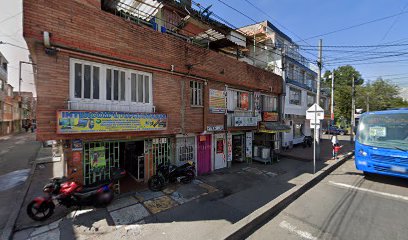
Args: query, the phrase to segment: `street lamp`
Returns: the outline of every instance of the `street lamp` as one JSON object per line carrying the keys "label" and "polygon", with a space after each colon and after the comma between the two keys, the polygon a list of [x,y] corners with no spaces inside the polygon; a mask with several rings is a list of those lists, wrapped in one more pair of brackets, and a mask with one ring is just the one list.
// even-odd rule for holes
{"label": "street lamp", "polygon": [[355,78],[353,74],[352,79],[352,102],[351,119],[351,128],[350,139],[350,143],[353,144],[354,140],[354,134],[355,118],[354,113],[355,115]]}

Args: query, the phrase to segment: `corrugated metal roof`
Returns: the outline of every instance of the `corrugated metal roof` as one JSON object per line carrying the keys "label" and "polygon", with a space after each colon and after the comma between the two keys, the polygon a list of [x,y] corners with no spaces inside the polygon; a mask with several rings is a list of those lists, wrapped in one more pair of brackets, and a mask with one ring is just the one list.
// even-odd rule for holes
{"label": "corrugated metal roof", "polygon": [[222,34],[212,29],[209,29],[202,33],[201,33],[194,37],[194,39],[199,41],[203,40],[212,41],[216,41],[225,38],[225,35]]}
{"label": "corrugated metal roof", "polygon": [[154,0],[120,0],[117,5],[117,10],[120,11],[124,11],[147,21],[149,21],[152,17],[156,15],[159,10],[164,6],[161,2]]}

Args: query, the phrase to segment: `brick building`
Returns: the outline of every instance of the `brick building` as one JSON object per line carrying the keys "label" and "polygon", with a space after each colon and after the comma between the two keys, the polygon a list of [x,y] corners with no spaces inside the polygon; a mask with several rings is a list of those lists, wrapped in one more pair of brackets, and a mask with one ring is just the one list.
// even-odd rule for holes
{"label": "brick building", "polygon": [[85,183],[92,183],[109,177],[111,166],[120,166],[126,169],[136,181],[146,181],[160,163],[167,162],[178,163],[190,160],[196,162],[197,174],[204,174],[252,157],[252,137],[258,126],[260,105],[267,102],[278,112],[278,100],[282,90],[282,78],[275,74],[240,61],[230,53],[245,47],[245,37],[231,29],[200,15],[189,6],[189,1],[161,1],[154,5],[143,5],[142,1],[134,1],[131,5],[120,6],[122,1],[83,0],[63,1],[52,0],[48,1],[24,0],[23,25],[24,36],[37,69],[35,81],[37,90],[37,140],[61,140],[68,174]]}

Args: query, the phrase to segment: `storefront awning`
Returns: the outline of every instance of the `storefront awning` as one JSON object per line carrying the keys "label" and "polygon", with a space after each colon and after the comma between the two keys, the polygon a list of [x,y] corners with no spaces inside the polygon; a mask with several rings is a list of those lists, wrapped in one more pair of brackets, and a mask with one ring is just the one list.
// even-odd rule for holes
{"label": "storefront awning", "polygon": [[273,133],[284,132],[288,132],[291,130],[290,126],[285,125],[278,122],[261,122],[259,132],[266,133]]}

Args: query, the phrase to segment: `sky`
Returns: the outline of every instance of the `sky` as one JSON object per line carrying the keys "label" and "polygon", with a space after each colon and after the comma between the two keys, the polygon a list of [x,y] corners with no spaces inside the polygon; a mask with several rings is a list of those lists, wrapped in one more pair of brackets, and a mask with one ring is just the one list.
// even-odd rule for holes
{"label": "sky", "polygon": [[[8,83],[14,87],[14,91],[18,91],[19,62],[24,61],[29,62],[29,50],[19,48],[19,47],[28,48],[22,36],[22,0],[0,0],[0,41],[19,46],[17,47],[6,44],[0,44],[0,51],[9,62],[8,69]],[[33,78],[32,66],[27,64],[22,64],[22,74],[21,91],[30,91],[35,93],[35,88]]]}
{"label": "sky", "polygon": [[[287,0],[193,0],[193,3],[198,3],[205,7],[212,5],[210,9],[213,13],[213,18],[216,14],[233,26],[238,27],[252,24],[256,21],[268,20],[291,38],[307,51],[302,52],[304,56],[312,61],[317,61],[317,47],[320,37],[323,42],[323,71],[330,70],[342,65],[351,64],[360,72],[366,81],[373,81],[380,76],[393,82],[402,87],[408,87],[408,0]],[[27,47],[22,36],[22,0],[0,0],[0,41],[7,42],[25,48]],[[0,50],[9,62],[9,81],[18,91],[18,69],[19,61],[28,61],[28,51],[14,46],[0,44]],[[22,91],[34,91],[32,67],[23,63],[22,74]],[[329,46],[353,46],[384,45],[395,44],[400,46],[382,46],[374,48],[341,48]],[[317,37],[315,36],[335,31],[335,33]],[[343,52],[345,51],[359,51],[357,52]],[[393,57],[388,55],[398,55]]]}

